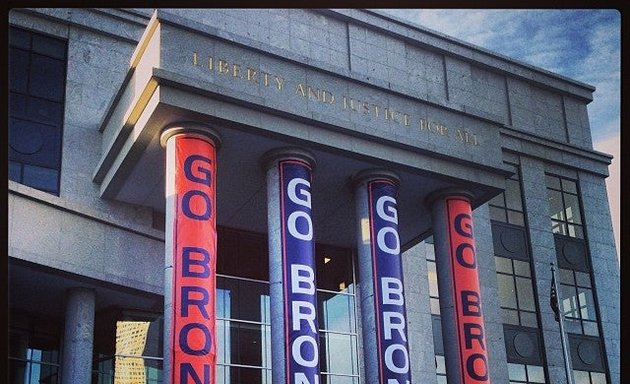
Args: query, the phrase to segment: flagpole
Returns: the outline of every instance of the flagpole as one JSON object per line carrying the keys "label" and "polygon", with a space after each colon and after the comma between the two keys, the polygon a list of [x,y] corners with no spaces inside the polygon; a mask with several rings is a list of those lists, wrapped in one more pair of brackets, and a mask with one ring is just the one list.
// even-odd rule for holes
{"label": "flagpole", "polygon": [[573,384],[573,376],[572,372],[570,356],[567,348],[567,344],[565,340],[564,321],[564,314],[562,309],[560,306],[560,291],[558,288],[558,280],[556,279],[555,268],[554,263],[551,263],[551,267],[553,287],[556,292],[556,299],[557,301],[559,314],[558,319],[561,336],[561,342],[563,353],[564,360],[565,364],[565,371],[567,380],[567,384]]}

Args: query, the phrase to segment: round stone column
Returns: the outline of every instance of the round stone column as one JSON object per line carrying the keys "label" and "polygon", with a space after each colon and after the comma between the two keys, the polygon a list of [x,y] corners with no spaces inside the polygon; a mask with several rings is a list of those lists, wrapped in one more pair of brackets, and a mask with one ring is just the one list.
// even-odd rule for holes
{"label": "round stone column", "polygon": [[163,377],[164,384],[189,382],[216,383],[216,319],[215,308],[216,286],[216,246],[217,242],[216,227],[216,153],[221,142],[217,133],[205,125],[194,122],[180,122],[163,128],[160,139],[161,145],[166,148],[165,195],[166,204],[165,237],[164,344]]}
{"label": "round stone column", "polygon": [[471,205],[472,195],[466,191],[457,189],[447,189],[431,194],[427,200],[432,210],[432,220],[437,274],[439,291],[441,318],[447,377],[449,383],[475,384],[482,383],[490,383],[487,349],[480,291],[478,267],[473,230],[472,209]]}
{"label": "round stone column", "polygon": [[317,309],[313,228],[311,198],[311,173],[315,163],[315,158],[310,152],[297,148],[279,148],[266,153],[261,160],[267,173],[267,201],[271,331],[272,383],[320,383],[319,344]]}
{"label": "round stone column", "polygon": [[66,297],[65,324],[63,345],[62,376],[62,384],[91,383],[95,306],[95,293],[93,289],[79,287],[68,290]]}
{"label": "round stone column", "polygon": [[403,276],[398,227],[397,197],[399,182],[397,175],[387,170],[367,170],[354,175],[357,234],[358,267],[359,271],[363,350],[366,383],[412,383],[410,367],[405,302],[403,288]]}

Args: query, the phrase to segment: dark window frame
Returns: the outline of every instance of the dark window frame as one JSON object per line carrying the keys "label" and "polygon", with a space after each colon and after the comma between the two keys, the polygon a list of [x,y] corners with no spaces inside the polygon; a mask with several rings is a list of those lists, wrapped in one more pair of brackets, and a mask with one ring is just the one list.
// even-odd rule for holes
{"label": "dark window frame", "polygon": [[[582,206],[583,206],[580,194],[580,190],[578,180],[565,177],[550,173],[545,173],[545,183],[549,201],[551,198],[550,193],[554,192],[559,194],[561,198],[562,212],[563,217],[567,211],[567,196],[574,196],[577,201],[577,212],[579,215],[579,222],[569,221],[569,218],[553,218],[554,214],[551,211],[551,205],[548,203],[549,215],[552,226],[552,233],[578,239],[586,239],[585,227],[582,219],[584,216]],[[574,184],[575,188],[575,193],[565,188],[563,181],[564,181]],[[558,182],[559,187],[552,186],[549,182],[552,179]],[[572,235],[568,229],[572,226],[576,232]],[[559,231],[555,230],[560,227]]]}
{"label": "dark window frame", "polygon": [[[527,223],[525,215],[525,203],[523,198],[520,168],[521,167],[517,164],[509,162],[504,162],[505,165],[512,167],[514,172],[511,176],[506,178],[506,190],[503,191],[488,202],[491,220],[503,223],[514,225],[520,227],[526,227]],[[514,206],[508,203],[507,191],[508,187],[508,183],[512,183],[515,182],[518,187],[518,193],[520,197],[519,203],[520,208]],[[520,217],[520,220],[515,220],[514,217]]]}
{"label": "dark window frame", "polygon": [[[59,196],[60,195],[63,145],[63,139],[68,65],[68,40],[15,25],[10,25],[9,32],[9,63],[14,56],[11,52],[21,52],[25,54],[25,63],[16,63],[26,68],[26,80],[25,89],[12,89],[11,71],[9,71],[9,102],[7,138],[10,139],[10,130],[18,124],[37,125],[39,130],[44,130],[44,134],[40,136],[42,141],[33,154],[12,149],[10,140],[7,140],[9,155],[9,179],[36,189]],[[60,94],[58,99],[51,98],[44,94],[37,94],[35,89],[31,89],[32,75],[31,71],[33,63],[38,58],[57,61],[61,72],[57,81]],[[29,111],[30,102],[36,102],[48,104],[48,112],[52,112],[55,120],[51,121],[48,115],[37,116],[36,111]],[[63,51],[55,53],[50,50],[39,48],[34,42],[38,39],[44,39],[49,43],[56,42]],[[24,111],[14,111],[13,104],[20,97],[24,103]],[[29,39],[26,47],[20,44],[19,34]],[[31,172],[29,181],[26,173],[27,169]],[[30,139],[27,135],[25,140]],[[33,133],[38,130],[34,128]]]}

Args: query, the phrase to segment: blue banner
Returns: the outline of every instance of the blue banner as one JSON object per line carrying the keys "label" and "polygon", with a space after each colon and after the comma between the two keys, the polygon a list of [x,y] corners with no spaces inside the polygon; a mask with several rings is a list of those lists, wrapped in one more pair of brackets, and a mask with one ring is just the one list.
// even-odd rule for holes
{"label": "blue banner", "polygon": [[294,384],[319,383],[319,344],[317,310],[313,228],[311,213],[311,194],[310,190],[311,169],[308,164],[295,160],[279,161],[280,191],[281,200],[280,204],[282,227],[283,286],[284,292],[286,377],[287,383]]}
{"label": "blue banner", "polygon": [[373,270],[374,298],[375,304],[379,374],[379,383],[384,384],[398,383],[402,384],[411,383],[406,325],[406,314],[403,290],[402,262],[400,254],[400,241],[398,231],[398,216],[396,199],[398,186],[390,180],[373,180],[368,183],[368,193],[370,220],[371,249]]}

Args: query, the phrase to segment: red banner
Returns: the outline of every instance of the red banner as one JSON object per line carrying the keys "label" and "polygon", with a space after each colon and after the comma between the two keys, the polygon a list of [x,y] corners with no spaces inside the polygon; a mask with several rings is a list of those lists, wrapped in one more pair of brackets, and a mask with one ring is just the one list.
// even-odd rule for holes
{"label": "red banner", "polygon": [[169,139],[175,141],[175,192],[176,198],[174,231],[173,264],[173,308],[172,351],[173,359],[172,372],[174,384],[194,383],[203,384],[215,384],[216,339],[215,332],[216,248],[216,149],[210,142],[199,137],[181,135]]}
{"label": "red banner", "polygon": [[486,348],[487,348],[485,336],[476,253],[473,231],[471,206],[468,200],[461,198],[447,198],[446,203],[449,231],[449,250],[451,261],[455,298],[456,320],[459,344],[460,369],[463,376],[462,384],[490,383]]}

